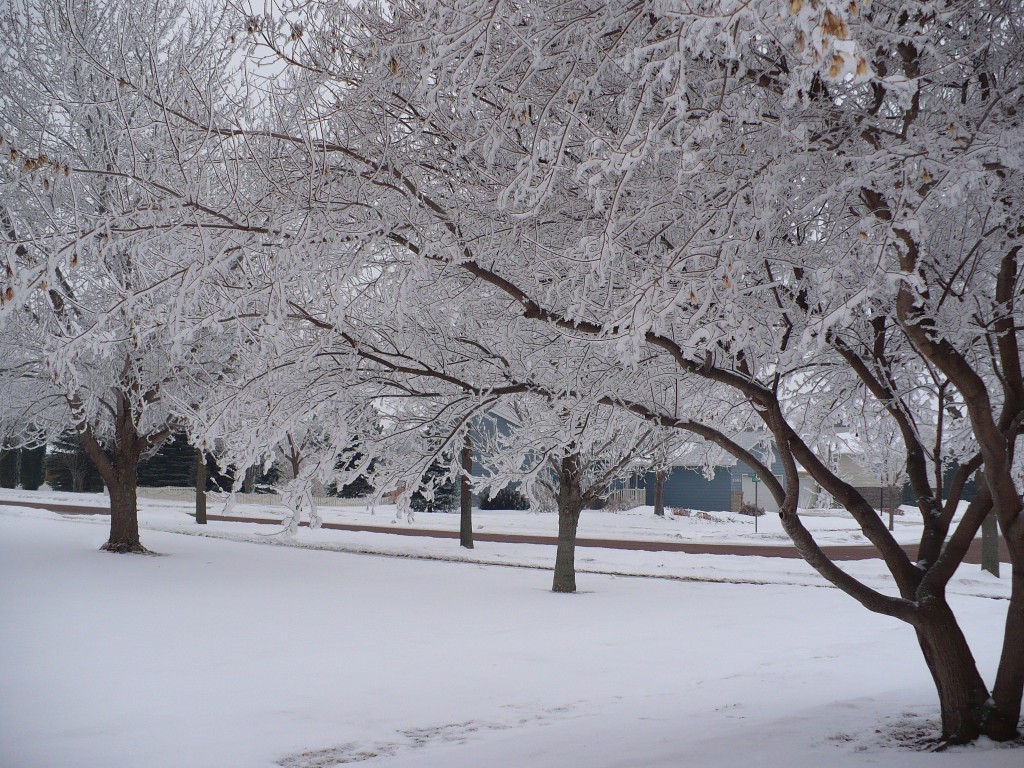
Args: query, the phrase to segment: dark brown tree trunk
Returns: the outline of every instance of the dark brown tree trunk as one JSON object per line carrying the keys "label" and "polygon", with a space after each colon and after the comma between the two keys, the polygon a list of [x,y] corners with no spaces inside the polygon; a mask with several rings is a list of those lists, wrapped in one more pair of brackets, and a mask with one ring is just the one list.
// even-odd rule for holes
{"label": "dark brown tree trunk", "polygon": [[562,593],[572,593],[576,591],[575,568],[575,551],[578,523],[584,503],[579,467],[579,460],[577,456],[570,456],[563,459],[559,476],[558,509],[558,537],[552,591]]}
{"label": "dark brown tree trunk", "polygon": [[467,434],[460,456],[462,471],[460,478],[460,545],[465,548],[470,549],[474,548],[472,528],[472,492],[469,478],[473,468],[473,457],[471,441]]}
{"label": "dark brown tree trunk", "polygon": [[996,733],[990,727],[985,734],[996,740],[1008,740],[1016,737],[1016,727],[1021,715],[1022,696],[1024,696],[1024,569],[1014,562],[1011,574],[1011,596],[1006,618],[1002,651],[992,695],[995,708],[1000,714],[1007,727]]}
{"label": "dark brown tree trunk", "polygon": [[207,478],[205,452],[199,448],[195,448],[196,463],[195,480],[195,502],[196,524],[207,524],[206,484]]}
{"label": "dark brown tree trunk", "polygon": [[137,498],[135,476],[138,460],[130,461],[130,457],[124,457],[124,464],[119,465],[114,473],[116,477],[113,481],[105,479],[109,491],[110,499],[111,522],[109,540],[100,548],[105,551],[120,553],[144,553],[148,551],[140,543],[137,509]]}
{"label": "dark brown tree trunk", "polygon": [[113,444],[107,451],[101,446],[89,426],[80,427],[79,437],[85,453],[95,466],[108,490],[110,498],[111,524],[109,540],[100,548],[105,551],[120,553],[147,553],[140,541],[137,508],[137,468],[141,456],[148,447],[154,447],[171,435],[169,430],[164,430],[157,435],[146,438],[139,434],[126,398],[119,394],[115,419],[115,435]]}
{"label": "dark brown tree trunk", "polygon": [[254,492],[256,477],[256,467],[248,467],[244,474],[242,488],[242,493],[250,494]]}
{"label": "dark brown tree trunk", "polygon": [[563,593],[572,593],[576,591],[575,568],[574,558],[578,523],[581,510],[560,506],[559,511],[557,548],[552,591]]}
{"label": "dark brown tree trunk", "polygon": [[916,618],[916,627],[919,643],[939,696],[943,740],[954,745],[969,743],[984,733],[1002,741],[1016,736],[1016,719],[1012,723],[992,706],[988,691],[978,670],[973,655],[952,611],[942,596],[931,596],[926,598]]}
{"label": "dark brown tree trunk", "polygon": [[664,492],[666,479],[668,473],[664,470],[660,470],[655,473],[654,502],[654,515],[665,517],[664,498]]}

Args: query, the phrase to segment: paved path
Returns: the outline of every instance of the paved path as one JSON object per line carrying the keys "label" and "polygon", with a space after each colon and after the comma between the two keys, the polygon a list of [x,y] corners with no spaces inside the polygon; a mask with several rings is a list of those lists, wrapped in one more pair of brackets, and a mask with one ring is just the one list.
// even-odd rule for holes
{"label": "paved path", "polygon": [[[709,544],[666,541],[647,541],[602,539],[579,537],[576,542],[578,547],[592,547],[647,551],[662,551],[702,554],[754,556],[800,559],[800,555],[792,545]],[[459,539],[459,531],[324,522],[321,527],[325,529],[453,539]],[[97,506],[58,504],[45,502],[11,501],[0,499],[0,505],[41,508],[62,514],[81,515],[109,514],[109,509]],[[557,537],[537,534],[512,534],[480,532],[474,531],[474,541],[556,545]],[[836,561],[873,559],[879,556],[872,545],[822,546],[823,553]],[[208,520],[215,521],[280,525],[279,519],[208,514]],[[975,539],[965,559],[966,563],[981,564],[981,540]],[[1000,537],[1000,558],[1002,562],[1010,562],[1004,543]],[[917,545],[905,545],[905,549],[912,559],[916,559]]]}

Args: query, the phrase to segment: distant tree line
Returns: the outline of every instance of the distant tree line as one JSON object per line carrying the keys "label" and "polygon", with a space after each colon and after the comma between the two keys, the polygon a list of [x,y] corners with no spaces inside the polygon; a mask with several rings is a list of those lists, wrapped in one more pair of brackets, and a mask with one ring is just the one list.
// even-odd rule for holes
{"label": "distant tree line", "polygon": [[16,448],[0,450],[0,487],[7,488],[15,488],[20,487],[26,490],[36,490],[42,485],[44,476],[43,467],[45,451],[45,445],[33,448]]}

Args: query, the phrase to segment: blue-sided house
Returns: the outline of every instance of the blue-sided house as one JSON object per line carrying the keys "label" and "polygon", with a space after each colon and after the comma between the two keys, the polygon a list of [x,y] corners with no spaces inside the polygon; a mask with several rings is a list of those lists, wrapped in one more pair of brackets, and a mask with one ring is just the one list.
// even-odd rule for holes
{"label": "blue-sided house", "polygon": [[[672,467],[665,483],[664,500],[665,506],[710,511],[738,511],[742,503],[756,504],[769,512],[778,512],[778,507],[772,495],[761,487],[750,467],[739,461],[715,467],[709,478],[705,473],[703,464],[684,454]],[[830,449],[828,462],[834,465],[839,476],[859,491],[867,501],[879,509],[912,501],[912,493],[908,495],[901,469],[890,470],[891,477],[881,476],[878,470],[865,465],[866,448],[855,434],[839,429]],[[738,443],[768,463],[774,475],[785,485],[782,467],[771,442],[762,434],[748,433],[737,438]],[[829,502],[815,482],[802,467],[798,467],[800,482],[799,508],[812,509]],[[636,483],[644,488],[646,505],[653,505],[655,477],[651,471]]]}
{"label": "blue-sided house", "polygon": [[[710,478],[705,474],[703,466],[684,454],[671,468],[665,481],[664,500],[665,506],[708,511],[737,511],[744,502],[755,503],[769,512],[777,512],[777,505],[769,492],[760,489],[760,482],[755,480],[753,470],[744,463],[735,461],[730,465],[715,467]],[[773,474],[783,483],[782,465],[769,442],[767,448],[763,447],[765,435],[749,432],[736,440],[746,449],[768,462]],[[647,506],[654,504],[655,475],[650,471],[643,478]]]}

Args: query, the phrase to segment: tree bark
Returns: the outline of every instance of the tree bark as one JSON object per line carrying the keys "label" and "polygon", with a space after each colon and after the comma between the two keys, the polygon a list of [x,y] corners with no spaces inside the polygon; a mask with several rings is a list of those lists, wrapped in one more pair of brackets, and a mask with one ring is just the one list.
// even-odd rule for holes
{"label": "tree bark", "polygon": [[474,549],[472,526],[472,492],[469,479],[473,468],[473,456],[471,440],[467,434],[460,456],[462,471],[460,478],[460,544],[463,548]]}
{"label": "tree bark", "polygon": [[663,517],[665,516],[664,499],[664,493],[665,485],[668,473],[664,470],[660,470],[655,473],[654,502],[654,515]]}
{"label": "tree bark", "polygon": [[1016,737],[1016,717],[1010,718],[995,705],[983,681],[968,643],[944,597],[940,595],[925,597],[916,618],[915,625],[919,643],[939,696],[943,741],[952,744],[967,744],[983,734],[1001,742]]}
{"label": "tree bark", "polygon": [[113,474],[117,477],[113,481],[105,480],[110,494],[111,525],[109,539],[100,549],[106,551],[120,553],[144,553],[148,552],[141,544],[138,525],[137,504],[137,491],[135,481],[135,471],[138,462],[137,458],[134,463],[127,461]]}
{"label": "tree bark", "polygon": [[205,452],[199,448],[195,448],[195,502],[196,524],[207,524],[206,484],[207,480],[206,463]]}
{"label": "tree bark", "polygon": [[1022,696],[1024,696],[1024,569],[1014,562],[1011,573],[1011,596],[1005,624],[1002,650],[992,695],[996,709],[1010,728],[998,734],[986,731],[987,735],[996,740],[1008,740],[1016,737],[1016,726],[1021,717]]}
{"label": "tree bark", "polygon": [[248,467],[245,471],[242,486],[242,493],[253,494],[256,480],[256,467]]}
{"label": "tree bark", "polygon": [[[79,436],[83,449],[98,471],[108,490],[110,498],[111,523],[109,540],[100,548],[105,551],[120,553],[146,553],[139,536],[137,505],[137,469],[141,455],[150,445],[149,439],[140,435],[134,422],[126,399],[123,395],[118,398],[113,445],[107,451],[102,447],[91,429],[87,425],[80,426]],[[154,446],[171,434],[166,430],[158,437],[152,438]]]}
{"label": "tree bark", "polygon": [[559,476],[558,509],[558,534],[555,567],[553,579],[552,591],[562,593],[572,593],[576,591],[575,568],[575,551],[578,523],[584,503],[579,466],[579,456],[569,455],[562,460]]}
{"label": "tree bark", "polygon": [[562,593],[572,593],[576,591],[575,568],[574,556],[575,552],[577,528],[581,510],[568,507],[564,508],[560,507],[558,512],[559,518],[557,548],[552,591]]}

